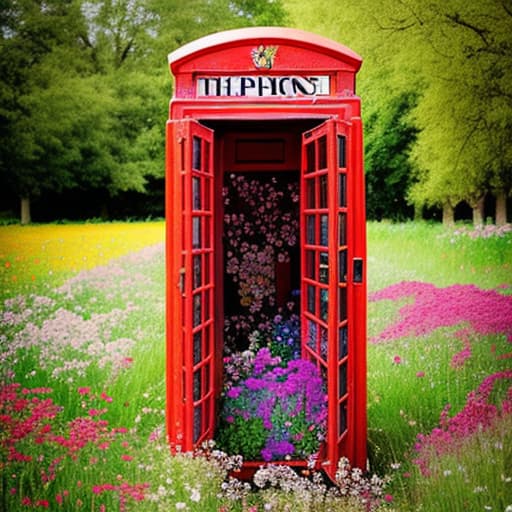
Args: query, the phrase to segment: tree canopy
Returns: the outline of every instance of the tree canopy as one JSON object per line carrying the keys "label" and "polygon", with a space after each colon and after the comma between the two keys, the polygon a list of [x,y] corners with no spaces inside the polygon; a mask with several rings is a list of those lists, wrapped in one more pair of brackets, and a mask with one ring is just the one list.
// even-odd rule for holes
{"label": "tree canopy", "polygon": [[[454,206],[463,200],[475,208],[485,194],[491,192],[498,198],[510,193],[512,176],[511,148],[512,102],[512,6],[508,0],[490,0],[474,3],[461,0],[424,2],[420,0],[386,0],[377,3],[370,0],[350,0],[329,4],[316,0],[305,3],[295,0],[286,0],[285,4],[291,15],[291,22],[309,30],[316,31],[343,42],[364,56],[364,62],[359,81],[359,92],[364,97],[368,180],[370,184],[376,180],[375,173],[381,174],[381,180],[396,174],[395,160],[390,159],[387,170],[376,164],[381,155],[374,147],[384,144],[382,130],[394,132],[398,123],[403,134],[404,124],[410,127],[406,132],[409,142],[403,149],[404,160],[398,163],[399,168],[409,167],[411,175],[402,192],[418,209],[424,206]],[[388,115],[390,107],[410,98],[412,94],[416,102],[400,121]],[[380,130],[374,130],[375,119],[388,125]],[[395,152],[386,142],[385,147]]]}
{"label": "tree canopy", "polygon": [[168,53],[186,42],[211,32],[247,25],[283,24],[285,14],[280,1],[240,0],[147,0],[0,0],[0,184],[25,202],[44,193],[71,190],[102,190],[107,198],[128,190],[144,192],[149,179],[164,177],[164,132],[167,104],[171,91],[166,59]]}
{"label": "tree canopy", "polygon": [[506,203],[512,188],[512,5],[509,0],[488,0],[484,2],[401,0],[345,0],[338,2],[283,0],[0,0],[0,188],[24,200],[66,191],[99,191],[106,202],[126,192],[149,193],[153,183],[164,178],[164,129],[172,83],[166,64],[166,54],[187,42],[212,32],[244,26],[281,25],[300,27],[344,43],[362,55],[365,61],[358,77],[358,91],[363,100],[369,218],[405,219],[430,207],[443,208],[449,219],[456,205],[463,201],[474,209],[476,222],[481,221],[481,205],[486,194],[496,197],[496,222],[507,221]]}

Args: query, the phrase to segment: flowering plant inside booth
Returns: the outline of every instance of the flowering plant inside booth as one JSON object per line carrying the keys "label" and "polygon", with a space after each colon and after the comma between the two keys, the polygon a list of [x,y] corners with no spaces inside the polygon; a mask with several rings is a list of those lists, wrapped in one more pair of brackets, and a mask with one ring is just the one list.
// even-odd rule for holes
{"label": "flowering plant inside booth", "polygon": [[[249,350],[225,358],[226,379],[221,417],[221,423],[217,440],[221,449],[229,453],[242,455],[245,459],[270,461],[295,458],[304,459],[317,453],[325,434],[327,406],[324,382],[316,366],[309,361],[301,359],[283,359],[279,356],[273,356],[270,346],[265,346],[255,351]],[[270,344],[275,347],[278,343],[274,341]]]}
{"label": "flowering plant inside booth", "polygon": [[[325,436],[327,409],[325,386],[319,370],[314,364],[301,358],[299,317],[296,313],[298,292],[293,289],[288,290],[285,300],[278,304],[276,269],[278,265],[287,265],[289,269],[298,265],[299,198],[297,177],[282,175],[231,174],[226,177],[223,190],[224,204],[224,218],[225,294],[231,298],[226,304],[224,337],[226,354],[224,361],[225,380],[222,398],[221,417],[216,440],[220,448],[229,454],[241,455],[247,460],[262,460],[305,459],[316,454]],[[289,280],[291,288],[298,287],[298,276]]]}

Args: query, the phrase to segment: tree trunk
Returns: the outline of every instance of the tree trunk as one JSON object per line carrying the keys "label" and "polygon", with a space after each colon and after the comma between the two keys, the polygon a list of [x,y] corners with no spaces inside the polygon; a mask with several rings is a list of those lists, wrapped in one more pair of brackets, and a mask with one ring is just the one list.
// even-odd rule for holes
{"label": "tree trunk", "polygon": [[415,204],[414,207],[414,221],[416,221],[418,222],[423,220],[423,207]]}
{"label": "tree trunk", "polygon": [[495,196],[496,200],[495,213],[495,222],[497,226],[504,226],[507,222],[507,196],[504,190],[502,189],[496,191]]}
{"label": "tree trunk", "polygon": [[477,203],[472,203],[473,217],[473,225],[475,228],[483,226],[484,222],[484,212],[485,194],[475,202]]}
{"label": "tree trunk", "polygon": [[24,225],[29,224],[31,221],[30,204],[30,198],[28,197],[22,197],[21,200],[21,224]]}
{"label": "tree trunk", "polygon": [[452,205],[448,202],[445,202],[443,205],[442,218],[442,222],[444,226],[452,226],[454,223],[454,209]]}

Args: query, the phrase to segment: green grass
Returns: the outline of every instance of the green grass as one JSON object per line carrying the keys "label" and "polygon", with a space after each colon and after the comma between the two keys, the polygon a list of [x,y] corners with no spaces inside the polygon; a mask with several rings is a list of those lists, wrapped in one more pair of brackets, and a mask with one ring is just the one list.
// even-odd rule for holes
{"label": "green grass", "polygon": [[367,224],[368,242],[368,277],[369,291],[378,290],[393,283],[405,280],[410,281],[414,280],[430,282],[438,286],[447,286],[453,284],[474,284],[482,288],[494,288],[504,283],[510,284],[512,272],[512,237],[510,233],[506,236],[473,239],[466,235],[457,233],[457,228],[448,229],[439,224],[417,223],[392,224],[371,222]]}
{"label": "green grass", "polygon": [[[52,387],[51,393],[35,395],[48,398],[62,408],[55,417],[45,420],[55,435],[69,435],[70,424],[75,418],[86,417],[91,409],[106,409],[101,415],[92,418],[97,427],[104,420],[106,429],[124,429],[113,437],[107,449],[91,441],[74,459],[65,456],[55,479],[44,486],[39,485],[41,468],[47,468],[55,457],[63,456],[63,448],[46,441],[38,444],[36,431],[25,437],[23,449],[35,459],[31,462],[11,462],[1,469],[0,509],[14,511],[27,509],[20,501],[30,495],[32,502],[48,500],[50,510],[114,510],[121,510],[119,486],[150,485],[149,497],[142,502],[128,496],[125,510],[154,511],[184,510],[257,512],[272,504],[272,510],[363,510],[362,504],[330,499],[317,488],[294,483],[287,491],[271,488],[259,493],[240,490],[235,501],[217,498],[226,469],[186,455],[170,458],[163,435],[156,442],[147,440],[162,431],[164,422],[165,372],[164,310],[165,280],[163,252],[135,253],[110,262],[105,273],[97,268],[68,282],[69,286],[57,291],[69,269],[65,266],[38,276],[31,290],[54,299],[55,303],[37,308],[31,295],[30,280],[7,275],[13,295],[22,292],[27,302],[16,310],[28,316],[17,325],[3,326],[0,351],[5,353],[30,322],[40,328],[62,308],[84,319],[83,330],[93,333],[103,315],[113,315],[119,309],[122,318],[100,339],[109,340],[128,339],[134,343],[126,369],[90,364],[83,375],[73,369],[53,377],[52,371],[62,365],[63,358],[45,362],[49,368],[41,369],[40,346],[28,348],[27,337],[15,356],[3,362],[0,382],[16,381],[26,388]],[[421,337],[410,337],[368,346],[368,403],[370,468],[381,476],[392,478],[386,492],[393,496],[393,502],[382,507],[388,510],[414,511],[503,510],[512,503],[511,427],[509,418],[493,430],[469,439],[463,453],[441,455],[433,468],[434,476],[426,479],[412,462],[417,433],[427,434],[438,425],[441,410],[449,403],[453,414],[463,409],[467,396],[487,375],[510,368],[510,359],[498,359],[495,355],[510,353],[510,344],[502,333],[471,339],[472,355],[460,369],[451,367],[452,356],[464,347],[454,335],[457,327],[446,327]],[[457,283],[473,283],[484,289],[512,283],[512,235],[476,240],[438,225],[368,223],[368,275],[370,292],[404,280],[426,281],[441,287]],[[369,337],[374,337],[395,319],[406,300],[369,302],[368,315]],[[6,463],[5,429],[0,433],[0,463]],[[38,255],[17,254],[18,261],[34,261]],[[95,358],[79,351],[75,355],[85,361]],[[79,395],[78,387],[91,387],[88,395]],[[497,402],[506,390],[503,386],[493,396]],[[6,273],[16,267],[10,255]],[[112,245],[107,259],[99,264],[107,263],[116,250]],[[56,340],[49,340],[47,346],[56,351]],[[66,258],[75,265],[78,260],[72,253]],[[28,414],[18,401],[19,415]],[[129,236],[138,239],[132,226]],[[23,282],[23,288],[16,289],[16,282]],[[115,240],[109,225],[109,240]],[[108,491],[107,484],[119,490]]]}

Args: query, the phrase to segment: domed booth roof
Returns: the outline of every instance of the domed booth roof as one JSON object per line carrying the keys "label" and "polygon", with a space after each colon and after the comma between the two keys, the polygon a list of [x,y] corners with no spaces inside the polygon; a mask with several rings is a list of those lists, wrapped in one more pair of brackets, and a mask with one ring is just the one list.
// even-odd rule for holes
{"label": "domed booth roof", "polygon": [[175,78],[175,97],[188,98],[195,96],[193,89],[199,75],[214,76],[226,74],[250,76],[265,73],[269,75],[302,76],[315,75],[329,76],[329,80],[324,80],[324,96],[349,96],[355,93],[355,75],[361,66],[362,58],[349,48],[333,40],[308,32],[296,29],[280,27],[252,27],[226,31],[209,35],[189,43],[170,53],[168,58],[171,71]]}

